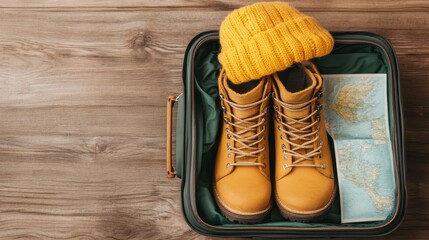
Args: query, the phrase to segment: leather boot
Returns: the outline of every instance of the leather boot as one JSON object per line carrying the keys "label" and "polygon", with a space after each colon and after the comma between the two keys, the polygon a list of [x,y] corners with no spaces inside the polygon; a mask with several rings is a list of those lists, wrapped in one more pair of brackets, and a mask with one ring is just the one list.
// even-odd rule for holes
{"label": "leather boot", "polygon": [[308,62],[307,63],[297,64],[290,68],[273,75],[273,91],[275,155],[275,193],[276,201],[281,212],[284,217],[294,221],[308,222],[322,219],[333,203],[336,193],[336,185],[334,178],[333,165],[324,122],[322,107],[322,88],[323,80],[315,65]]}
{"label": "leather boot", "polygon": [[214,177],[214,196],[221,211],[228,219],[242,223],[254,223],[263,221],[271,209],[271,189],[268,140],[269,122],[268,114],[271,90],[271,82],[268,78],[264,78],[236,85],[229,81],[224,70],[222,70],[218,81],[221,105],[223,110],[223,114],[218,151],[216,158]]}

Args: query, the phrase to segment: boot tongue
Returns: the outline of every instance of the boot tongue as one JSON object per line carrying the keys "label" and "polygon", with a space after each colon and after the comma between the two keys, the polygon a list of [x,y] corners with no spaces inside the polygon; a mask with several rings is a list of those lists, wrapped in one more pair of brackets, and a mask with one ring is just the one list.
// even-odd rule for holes
{"label": "boot tongue", "polygon": [[[253,103],[262,99],[262,97],[266,80],[264,77],[262,80],[255,80],[251,82],[245,83],[238,85],[234,85],[226,80],[225,81],[224,86],[226,86],[226,91],[230,100],[235,103],[242,105],[249,104]],[[259,113],[259,109],[260,105],[259,105],[247,110],[240,110],[233,108],[232,111],[233,114],[240,118],[248,118],[255,115]]]}
{"label": "boot tongue", "polygon": [[[258,80],[238,85],[234,85],[226,80],[225,80],[224,84],[229,100],[237,104],[244,105],[253,103],[258,101],[262,99],[265,90],[266,82],[266,78],[261,79],[263,80]],[[245,110],[241,110],[231,107],[231,112],[237,117],[241,119],[245,119],[259,114],[261,105],[259,104],[254,107]],[[240,136],[246,137],[250,137],[256,135],[258,130],[254,129],[246,132]],[[255,124],[241,123],[240,122],[239,126],[248,127]],[[248,157],[244,157],[239,161],[246,161],[250,160],[254,161],[254,159],[249,159]],[[238,132],[244,130],[240,127],[234,127],[235,131]],[[242,147],[241,143],[235,142],[234,145],[238,148]],[[237,122],[237,119],[231,118],[231,122]],[[255,119],[250,121],[256,123],[259,119]]]}
{"label": "boot tongue", "polygon": [[309,86],[306,88],[298,92],[289,92],[283,84],[279,84],[280,92],[280,97],[283,102],[294,104],[298,104],[306,102],[310,100],[313,96],[313,94],[314,86]]}
{"label": "boot tongue", "polygon": [[[312,99],[317,83],[317,81],[313,75],[309,70],[304,67],[296,67],[296,66],[292,68],[278,74],[274,74],[274,81],[276,82],[277,90],[280,100],[285,103],[290,104],[301,104],[306,102]],[[284,114],[289,117],[295,119],[301,119],[307,117],[311,112],[310,104],[301,110],[297,111],[291,111],[284,108],[282,109]],[[298,128],[302,128],[306,126],[305,124],[299,124],[297,123],[292,125],[293,127]],[[304,149],[296,151],[304,155],[307,151]],[[304,142],[301,140],[296,140],[292,141],[298,144],[302,144]]]}
{"label": "boot tongue", "polygon": [[[317,83],[315,78],[308,69],[296,67],[293,69],[289,70],[289,72],[285,72],[274,75],[274,79],[278,88],[279,96],[281,101],[290,104],[301,104],[306,102],[313,98],[314,91],[316,87]],[[284,111],[284,114],[290,117],[295,118],[304,118],[310,114],[310,108],[308,107],[300,111]]]}

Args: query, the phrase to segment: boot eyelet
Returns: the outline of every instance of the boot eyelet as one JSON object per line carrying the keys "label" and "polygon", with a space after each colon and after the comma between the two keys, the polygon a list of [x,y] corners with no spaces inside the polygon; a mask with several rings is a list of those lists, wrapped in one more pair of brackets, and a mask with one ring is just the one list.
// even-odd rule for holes
{"label": "boot eyelet", "polygon": [[320,126],[317,126],[316,129],[318,133],[320,130]]}
{"label": "boot eyelet", "polygon": [[229,119],[225,117],[224,120],[224,122],[228,124],[229,123]]}
{"label": "boot eyelet", "polygon": [[287,160],[288,156],[287,158],[287,155],[284,155],[283,158],[285,160]]}
{"label": "boot eyelet", "polygon": [[278,107],[274,105],[273,107],[275,111],[278,111]]}
{"label": "boot eyelet", "polygon": [[230,163],[227,163],[226,166],[226,168],[229,168],[231,166]]}
{"label": "boot eyelet", "polygon": [[227,158],[231,158],[231,154],[229,152],[227,155]]}
{"label": "boot eyelet", "polygon": [[227,134],[227,139],[230,139],[231,137],[231,135],[229,134]]}
{"label": "boot eyelet", "polygon": [[322,140],[319,144],[319,146],[323,146],[323,142]]}
{"label": "boot eyelet", "polygon": [[323,95],[323,91],[318,91],[316,94],[317,99],[318,98],[321,98]]}
{"label": "boot eyelet", "polygon": [[266,145],[264,143],[262,149],[265,150],[266,149]]}
{"label": "boot eyelet", "polygon": [[320,115],[317,115],[316,117],[316,121],[319,122],[320,122]]}
{"label": "boot eyelet", "polygon": [[323,163],[319,166],[323,169],[327,168],[325,167],[327,166]]}
{"label": "boot eyelet", "polygon": [[317,111],[321,111],[323,108],[323,106],[322,105],[318,105],[316,108]]}
{"label": "boot eyelet", "polygon": [[223,101],[224,97],[223,94],[219,94],[220,99],[222,99]]}
{"label": "boot eyelet", "polygon": [[284,171],[285,170],[290,166],[288,164],[284,164],[283,167]]}
{"label": "boot eyelet", "polygon": [[278,125],[277,128],[279,130],[281,130],[280,125]]}
{"label": "boot eyelet", "polygon": [[286,148],[285,144],[282,144],[282,149],[285,149]]}
{"label": "boot eyelet", "polygon": [[222,108],[223,113],[226,113],[227,112],[225,107],[223,105]]}

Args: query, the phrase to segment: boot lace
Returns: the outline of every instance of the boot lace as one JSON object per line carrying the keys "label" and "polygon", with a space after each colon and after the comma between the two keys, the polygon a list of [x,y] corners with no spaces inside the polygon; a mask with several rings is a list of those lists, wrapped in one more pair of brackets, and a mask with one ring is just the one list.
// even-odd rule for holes
{"label": "boot lace", "polygon": [[[280,138],[289,144],[291,148],[286,148],[285,144],[282,144],[282,150],[284,154],[284,159],[287,160],[287,154],[291,155],[294,159],[291,164],[284,164],[282,168],[286,169],[290,167],[308,167],[325,168],[325,164],[298,164],[303,161],[308,160],[312,160],[316,156],[322,157],[322,147],[324,142],[320,141],[316,148],[314,143],[319,140],[319,133],[320,127],[318,124],[320,121],[320,117],[319,113],[322,109],[322,105],[319,105],[308,115],[303,118],[291,118],[283,113],[283,109],[286,111],[299,112],[311,107],[314,102],[318,102],[322,95],[321,90],[310,100],[306,102],[298,104],[291,104],[283,102],[273,95],[273,100],[279,104],[280,109],[274,105],[274,110],[277,114],[276,121],[279,123],[278,130],[282,132]],[[300,153],[299,150],[303,150],[304,153]],[[317,125],[314,131],[313,126]],[[314,121],[313,116],[315,116]]]}
{"label": "boot lace", "polygon": [[[237,104],[227,99],[221,94],[220,96],[222,104],[222,108],[224,113],[224,122],[230,125],[233,129],[226,128],[227,138],[232,140],[233,144],[227,143],[228,151],[228,159],[231,155],[231,153],[235,154],[235,159],[249,158],[257,159],[259,154],[265,150],[265,145],[263,145],[261,149],[258,144],[266,138],[263,134],[266,130],[264,123],[266,122],[265,116],[267,112],[267,108],[258,114],[247,118],[241,118],[233,114],[232,111],[227,111],[223,104],[228,104],[231,109],[242,111],[250,110],[259,106],[264,102],[269,101],[269,95],[258,101],[248,104]],[[228,163],[226,167],[235,166],[260,166],[265,167],[264,163],[238,160],[233,163]],[[245,134],[256,130],[256,134],[245,136]],[[234,143],[239,143],[241,147],[236,147]],[[258,127],[262,125],[262,129],[258,132]],[[226,116],[230,115],[231,119]],[[261,121],[257,120],[262,117]]]}

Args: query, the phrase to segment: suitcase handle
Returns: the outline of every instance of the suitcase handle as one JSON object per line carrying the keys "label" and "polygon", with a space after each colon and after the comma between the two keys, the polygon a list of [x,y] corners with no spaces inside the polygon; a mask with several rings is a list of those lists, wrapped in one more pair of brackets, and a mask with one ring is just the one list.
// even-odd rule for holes
{"label": "suitcase handle", "polygon": [[177,96],[170,96],[168,97],[167,106],[167,134],[166,155],[166,163],[167,177],[170,178],[175,178],[176,174],[176,173],[172,165],[172,126],[173,110],[174,104],[178,101],[182,94],[182,93]]}

